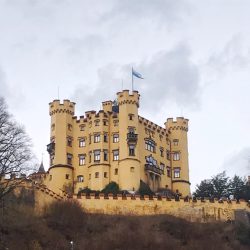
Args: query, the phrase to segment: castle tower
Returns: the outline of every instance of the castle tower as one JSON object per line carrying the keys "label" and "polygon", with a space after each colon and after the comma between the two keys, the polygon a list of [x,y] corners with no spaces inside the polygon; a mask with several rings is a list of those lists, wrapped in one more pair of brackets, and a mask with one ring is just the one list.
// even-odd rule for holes
{"label": "castle tower", "polygon": [[128,90],[124,90],[117,93],[117,99],[119,107],[119,170],[118,168],[119,185],[122,190],[128,190],[135,191],[139,189],[140,181],[140,165],[139,154],[138,135],[139,131],[138,130],[138,115],[139,99],[139,95],[137,91],[133,91],[131,95]]}
{"label": "castle tower", "polygon": [[169,118],[165,124],[167,130],[171,131],[170,132],[171,163],[172,171],[172,189],[174,192],[178,192],[184,196],[190,195],[189,169],[188,152],[188,142],[187,138],[188,126],[188,119],[181,117],[177,117],[176,121],[173,120],[173,118]]}
{"label": "castle tower", "polygon": [[46,182],[48,187],[56,192],[60,190],[69,191],[73,186],[73,168],[72,164],[73,160],[73,119],[75,103],[71,102],[68,100],[64,100],[62,105],[59,100],[55,100],[49,104],[50,109],[49,111],[51,118],[51,129],[50,144],[47,145],[47,150],[50,155],[50,162],[49,173]]}

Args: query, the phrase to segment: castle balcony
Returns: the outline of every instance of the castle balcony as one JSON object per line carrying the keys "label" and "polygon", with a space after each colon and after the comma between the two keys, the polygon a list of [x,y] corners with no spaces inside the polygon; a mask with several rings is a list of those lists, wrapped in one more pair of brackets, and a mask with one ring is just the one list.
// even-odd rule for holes
{"label": "castle balcony", "polygon": [[56,143],[52,142],[48,144],[47,147],[47,151],[50,155],[53,154],[54,154],[55,150],[55,144]]}
{"label": "castle balcony", "polygon": [[129,132],[127,135],[127,140],[128,144],[133,143],[135,143],[136,145],[138,138],[138,134],[132,133],[134,132]]}
{"label": "castle balcony", "polygon": [[156,166],[149,164],[145,164],[145,169],[147,172],[151,172],[158,175],[162,175],[164,173],[162,169],[161,169]]}

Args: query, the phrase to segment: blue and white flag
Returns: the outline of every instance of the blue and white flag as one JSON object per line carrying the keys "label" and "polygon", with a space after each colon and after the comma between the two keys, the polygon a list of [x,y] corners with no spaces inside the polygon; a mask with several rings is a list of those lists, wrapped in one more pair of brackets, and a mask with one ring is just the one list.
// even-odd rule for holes
{"label": "blue and white flag", "polygon": [[138,77],[136,78],[144,79],[141,74],[137,72],[132,68],[132,75]]}

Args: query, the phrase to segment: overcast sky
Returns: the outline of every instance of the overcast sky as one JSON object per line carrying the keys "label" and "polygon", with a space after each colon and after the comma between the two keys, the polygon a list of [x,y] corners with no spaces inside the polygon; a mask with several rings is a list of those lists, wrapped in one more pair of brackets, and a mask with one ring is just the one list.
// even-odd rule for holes
{"label": "overcast sky", "polygon": [[0,0],[0,95],[4,96],[16,120],[24,125],[34,144],[34,151],[39,161],[44,152],[44,165],[48,168],[48,156],[45,145],[49,143],[50,121],[47,104],[58,96],[58,85],[60,99],[67,98],[76,102],[77,115],[82,115],[86,110],[99,109],[102,101],[116,98],[116,92],[122,88],[131,89],[131,66],[144,76],[145,80],[135,80],[135,87],[141,94],[140,114],[163,127],[167,117],[184,116],[190,120],[189,137],[190,175],[193,189],[201,180],[226,170],[229,175],[235,174],[245,176],[250,174],[250,32],[250,0],[138,0]]}

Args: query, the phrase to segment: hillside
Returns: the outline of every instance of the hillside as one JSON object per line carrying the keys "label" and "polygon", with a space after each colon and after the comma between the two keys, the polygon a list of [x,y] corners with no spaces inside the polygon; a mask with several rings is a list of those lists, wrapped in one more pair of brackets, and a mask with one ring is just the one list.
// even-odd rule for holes
{"label": "hillside", "polygon": [[[84,213],[78,203],[75,201],[56,202],[46,208],[42,214],[38,215],[34,214],[34,200],[31,198],[18,198],[10,196],[5,199],[4,207],[2,205],[0,225],[1,238],[0,249],[51,249],[56,250],[71,249],[131,249],[135,250],[140,249],[240,249],[249,249],[250,241],[250,229],[242,225],[229,224],[220,222],[203,224],[199,223],[191,223],[181,219],[165,215],[151,216],[115,216],[88,214]],[[73,248],[72,247],[71,241],[73,241]]]}

